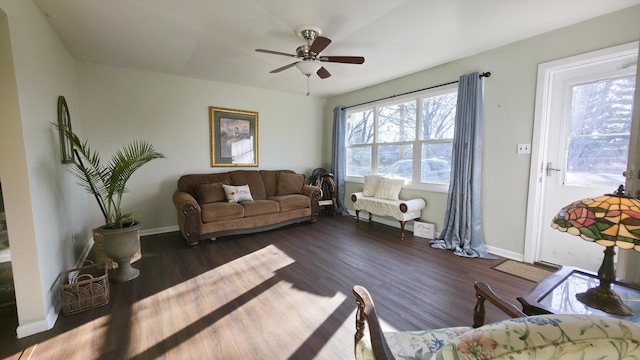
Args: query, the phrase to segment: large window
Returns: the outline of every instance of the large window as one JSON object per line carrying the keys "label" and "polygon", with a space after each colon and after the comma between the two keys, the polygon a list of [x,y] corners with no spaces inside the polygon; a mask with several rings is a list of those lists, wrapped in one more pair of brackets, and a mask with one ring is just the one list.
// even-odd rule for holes
{"label": "large window", "polygon": [[457,87],[453,85],[393,100],[370,104],[364,107],[350,109],[347,113],[346,147],[347,151],[347,176],[356,177],[372,174],[381,174],[392,177],[403,178],[414,184],[449,184],[453,139],[457,98]]}

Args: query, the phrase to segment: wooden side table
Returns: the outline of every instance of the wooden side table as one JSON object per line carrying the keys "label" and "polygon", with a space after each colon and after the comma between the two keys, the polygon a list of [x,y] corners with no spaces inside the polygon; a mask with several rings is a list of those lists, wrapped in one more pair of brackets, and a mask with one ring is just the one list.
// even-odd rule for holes
{"label": "wooden side table", "polygon": [[572,314],[595,315],[619,318],[640,324],[640,284],[630,282],[622,280],[616,280],[611,287],[635,313],[630,316],[624,316],[611,314],[587,306],[576,299],[576,294],[584,292],[589,288],[598,286],[599,282],[596,274],[592,272],[573,267],[562,267],[561,269],[544,279],[527,295],[517,299],[522,305],[524,313],[528,315],[549,314]]}

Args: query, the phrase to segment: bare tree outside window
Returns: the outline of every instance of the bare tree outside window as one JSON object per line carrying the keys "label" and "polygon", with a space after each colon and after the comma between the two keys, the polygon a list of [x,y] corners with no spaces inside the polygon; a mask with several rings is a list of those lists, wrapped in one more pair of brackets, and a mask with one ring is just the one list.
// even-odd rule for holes
{"label": "bare tree outside window", "polygon": [[457,91],[453,88],[448,90],[417,95],[413,100],[399,100],[395,103],[387,101],[379,105],[373,104],[367,109],[347,113],[346,145],[347,149],[347,176],[362,176],[375,173],[406,179],[413,182],[449,184],[450,166],[457,100]]}
{"label": "bare tree outside window", "polygon": [[599,81],[576,85],[572,87],[572,97],[567,144],[565,184],[586,186],[593,185],[610,185],[614,187],[626,181],[622,174],[626,169],[628,154],[631,128],[633,99],[635,88],[635,76]]}

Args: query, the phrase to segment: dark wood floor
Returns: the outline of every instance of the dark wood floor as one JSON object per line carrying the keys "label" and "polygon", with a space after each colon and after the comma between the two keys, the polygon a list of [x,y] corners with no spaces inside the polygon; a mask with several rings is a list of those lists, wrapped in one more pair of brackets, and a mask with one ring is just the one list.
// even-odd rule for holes
{"label": "dark wood floor", "polygon": [[[193,248],[187,248],[178,232],[142,237],[143,258],[134,265],[142,271],[140,277],[128,283],[112,283],[110,301],[107,305],[73,315],[60,315],[53,330],[19,340],[15,340],[16,314],[4,315],[0,327],[0,357],[12,359],[185,359],[189,358],[232,359],[352,359],[355,303],[350,289],[355,284],[364,285],[373,296],[379,316],[388,329],[409,330],[471,325],[475,301],[473,282],[478,279],[489,283],[497,293],[512,301],[531,290],[535,283],[490,269],[504,259],[492,260],[459,258],[448,251],[431,249],[425,239],[415,237],[409,232],[404,240],[399,239],[399,229],[375,223],[356,223],[349,217],[333,217],[322,214],[317,224],[302,224],[262,233],[206,241]],[[504,315],[488,306],[487,322],[505,319]]]}

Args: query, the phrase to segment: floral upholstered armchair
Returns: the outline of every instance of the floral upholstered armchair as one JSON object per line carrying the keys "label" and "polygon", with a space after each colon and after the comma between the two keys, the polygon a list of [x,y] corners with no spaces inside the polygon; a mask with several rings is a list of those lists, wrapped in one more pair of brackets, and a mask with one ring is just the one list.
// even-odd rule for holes
{"label": "floral upholstered armchair", "polygon": [[408,359],[434,359],[438,360],[471,359],[640,359],[640,325],[623,320],[607,317],[572,315],[543,315],[514,318],[476,328],[460,327],[432,330],[391,332],[382,333],[371,297],[364,287],[354,285],[353,290],[358,308],[356,314],[355,357],[359,360]]}

